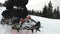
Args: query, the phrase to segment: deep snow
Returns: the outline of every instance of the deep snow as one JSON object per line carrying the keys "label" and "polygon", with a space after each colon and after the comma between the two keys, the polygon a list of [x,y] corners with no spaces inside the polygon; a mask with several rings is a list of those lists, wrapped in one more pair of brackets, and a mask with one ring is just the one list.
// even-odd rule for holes
{"label": "deep snow", "polygon": [[[41,22],[41,26],[44,28],[40,28],[41,32],[37,32],[37,34],[60,34],[60,18],[59,20],[55,19],[51,19],[40,17],[31,15],[31,18],[37,21],[40,21]],[[1,25],[0,23],[0,34],[11,34],[11,26],[9,25]],[[6,9],[2,7],[0,7],[0,21],[2,17],[1,15],[2,11]]]}

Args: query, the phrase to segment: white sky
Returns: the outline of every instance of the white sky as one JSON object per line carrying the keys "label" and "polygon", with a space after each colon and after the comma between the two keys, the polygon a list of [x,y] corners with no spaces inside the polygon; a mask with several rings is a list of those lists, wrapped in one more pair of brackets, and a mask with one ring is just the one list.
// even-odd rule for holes
{"label": "white sky", "polygon": [[[34,9],[35,10],[43,10],[43,8],[46,3],[47,6],[50,0],[29,0],[28,5],[27,3],[27,8],[30,10]],[[53,8],[57,8],[58,5],[60,9],[60,0],[51,0],[53,5]],[[0,0],[1,3],[4,3],[5,0]]]}
{"label": "white sky", "polygon": [[[27,4],[27,8],[37,10],[42,10],[45,4],[48,5],[48,4],[50,0],[29,0],[29,3]],[[52,8],[57,8],[58,5],[60,9],[60,0],[51,0],[52,4],[54,7]]]}
{"label": "white sky", "polygon": [[1,3],[3,3],[7,0],[0,0]]}

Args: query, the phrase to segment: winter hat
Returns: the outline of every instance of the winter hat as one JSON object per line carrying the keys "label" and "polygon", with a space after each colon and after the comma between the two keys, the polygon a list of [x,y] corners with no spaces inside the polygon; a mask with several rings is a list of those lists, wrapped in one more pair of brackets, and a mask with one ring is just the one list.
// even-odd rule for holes
{"label": "winter hat", "polygon": [[29,19],[32,17],[28,16],[26,17]]}

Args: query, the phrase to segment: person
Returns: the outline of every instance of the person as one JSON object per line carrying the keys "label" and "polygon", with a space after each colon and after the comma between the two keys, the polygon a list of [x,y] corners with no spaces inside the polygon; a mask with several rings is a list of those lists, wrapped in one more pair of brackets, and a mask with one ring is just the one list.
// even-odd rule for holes
{"label": "person", "polygon": [[24,22],[24,18],[21,18],[19,22],[21,29]]}
{"label": "person", "polygon": [[24,23],[24,19],[22,18],[17,21],[18,20],[13,21],[16,22],[16,21],[18,22],[20,23],[15,23],[12,27],[12,29],[16,29],[18,33],[20,29],[22,26],[23,21]]}
{"label": "person", "polygon": [[27,22],[29,21],[31,17],[29,16],[28,15],[25,19],[26,23]]}
{"label": "person", "polygon": [[24,21],[24,19],[22,17],[20,20],[20,23],[23,23]]}

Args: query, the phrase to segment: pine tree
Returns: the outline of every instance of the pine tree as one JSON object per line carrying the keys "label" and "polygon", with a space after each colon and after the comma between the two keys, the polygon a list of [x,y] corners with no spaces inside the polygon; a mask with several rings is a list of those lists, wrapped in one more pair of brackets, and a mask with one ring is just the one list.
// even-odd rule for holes
{"label": "pine tree", "polygon": [[59,14],[59,5],[57,8],[57,14]]}
{"label": "pine tree", "polygon": [[56,7],[54,10],[55,15],[57,12]]}
{"label": "pine tree", "polygon": [[57,16],[57,11],[55,7],[54,12],[53,18],[55,18],[56,20]]}
{"label": "pine tree", "polygon": [[0,8],[2,5],[2,3],[0,3]]}
{"label": "pine tree", "polygon": [[57,18],[60,18],[59,15],[60,17],[59,12],[59,5],[57,8]]}
{"label": "pine tree", "polygon": [[39,16],[43,16],[41,10],[39,13]]}
{"label": "pine tree", "polygon": [[[26,18],[26,17],[28,14],[27,10],[26,5],[28,2],[28,0],[9,0],[5,2],[4,5],[6,8],[7,9],[3,11],[1,15],[2,15],[4,19],[11,19],[13,25],[14,22],[15,23],[19,23],[21,21],[18,21],[22,18]],[[14,7],[14,6],[18,8],[16,10]],[[18,19],[15,19],[16,18]]]}
{"label": "pine tree", "polygon": [[51,1],[48,3],[48,13],[49,15],[47,16],[51,18],[52,16],[52,12],[53,8],[52,10],[53,7]]}
{"label": "pine tree", "polygon": [[43,17],[47,17],[48,11],[47,10],[47,6],[45,5],[43,9]]}
{"label": "pine tree", "polygon": [[[9,17],[9,16],[12,17],[14,16],[19,18],[23,18],[26,17],[28,15],[27,8],[26,8],[26,5],[28,3],[28,0],[9,0],[7,1],[4,4],[7,10],[5,10],[5,12],[7,11],[7,13],[8,15],[7,15]],[[20,7],[20,9],[14,9],[14,6],[18,7],[19,8]],[[2,14],[3,16],[7,16],[5,15],[4,10]],[[22,9],[22,8],[24,8]],[[4,14],[3,14],[4,13]]]}

